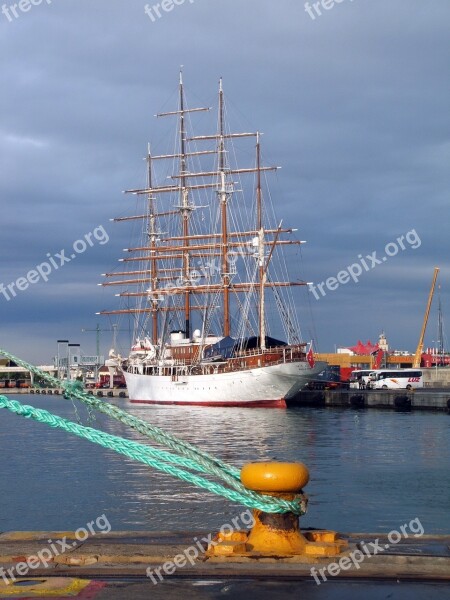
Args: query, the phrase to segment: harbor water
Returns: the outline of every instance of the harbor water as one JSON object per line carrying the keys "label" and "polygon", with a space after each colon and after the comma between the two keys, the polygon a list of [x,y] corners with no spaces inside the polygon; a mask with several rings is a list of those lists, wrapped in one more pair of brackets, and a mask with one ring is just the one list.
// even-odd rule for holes
{"label": "harbor water", "polygon": [[[127,408],[131,413],[165,429],[239,467],[247,461],[303,461],[310,469],[311,479],[305,490],[310,499],[308,514],[301,521],[302,526],[334,529],[346,532],[388,532],[419,518],[426,534],[450,533],[450,415],[442,413],[371,411],[328,408],[293,408],[289,410],[177,407]],[[184,531],[190,530],[215,531],[243,511],[242,507],[86,441],[2,410],[0,414],[0,452],[2,459],[2,509],[0,513],[0,530],[74,530],[105,514],[113,530]],[[100,414],[93,420],[84,407],[55,396],[17,396],[18,400],[117,435],[143,441],[140,434]],[[124,401],[115,400],[119,407]]]}

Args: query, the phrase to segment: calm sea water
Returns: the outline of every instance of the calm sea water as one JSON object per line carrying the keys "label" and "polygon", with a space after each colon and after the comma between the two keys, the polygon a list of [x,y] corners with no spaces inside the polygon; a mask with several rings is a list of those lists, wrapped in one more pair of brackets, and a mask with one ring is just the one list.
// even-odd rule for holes
{"label": "calm sea water", "polygon": [[[427,534],[450,532],[450,415],[420,412],[402,413],[373,410],[362,411],[302,408],[284,410],[171,407],[131,408],[130,412],[171,432],[238,466],[248,461],[302,461],[310,468],[311,480],[305,490],[310,498],[308,514],[302,520],[302,525],[352,532],[388,532],[418,517]],[[59,530],[76,529],[105,513],[114,531],[127,529],[160,531],[203,530],[214,531],[244,510],[239,506],[93,444],[0,409],[1,502],[0,530]],[[15,396],[20,402],[37,406],[73,420],[77,419],[73,404],[59,397],[45,396]],[[139,434],[99,414],[93,426],[114,434],[139,440]],[[89,425],[86,410],[77,405],[82,422]]]}

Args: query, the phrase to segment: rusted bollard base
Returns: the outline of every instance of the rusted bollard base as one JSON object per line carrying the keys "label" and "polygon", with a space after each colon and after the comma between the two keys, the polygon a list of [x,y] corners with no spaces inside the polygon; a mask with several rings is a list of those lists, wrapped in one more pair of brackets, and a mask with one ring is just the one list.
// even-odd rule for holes
{"label": "rusted bollard base", "polygon": [[316,530],[302,534],[298,531],[273,529],[273,534],[266,525],[262,531],[254,527],[250,532],[244,531],[237,531],[229,533],[219,532],[215,537],[205,553],[205,557],[209,558],[218,557],[245,557],[249,559],[301,557],[303,562],[308,562],[308,558],[313,562],[320,557],[333,557],[341,555],[349,550],[348,542],[339,538],[339,534],[335,531],[323,530]]}

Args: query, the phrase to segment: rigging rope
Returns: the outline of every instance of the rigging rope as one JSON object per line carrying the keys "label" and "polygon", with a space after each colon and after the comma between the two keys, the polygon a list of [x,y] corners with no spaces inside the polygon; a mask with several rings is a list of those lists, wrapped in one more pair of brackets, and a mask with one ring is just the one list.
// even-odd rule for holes
{"label": "rigging rope", "polygon": [[[300,515],[306,512],[302,496],[290,501],[263,495],[245,488],[240,481],[240,470],[234,467],[165,431],[83,391],[80,382],[61,381],[36,367],[0,349],[0,353],[52,385],[64,389],[64,399],[76,399],[87,405],[131,427],[142,434],[172,449],[175,454],[105,433],[61,418],[46,411],[29,406],[25,406],[4,396],[0,396],[0,408],[6,408],[16,414],[30,418],[64,430],[116,451],[155,468],[249,507],[259,509],[269,513],[279,513],[292,512]],[[169,463],[172,463],[222,479],[231,489],[173,466]]]}

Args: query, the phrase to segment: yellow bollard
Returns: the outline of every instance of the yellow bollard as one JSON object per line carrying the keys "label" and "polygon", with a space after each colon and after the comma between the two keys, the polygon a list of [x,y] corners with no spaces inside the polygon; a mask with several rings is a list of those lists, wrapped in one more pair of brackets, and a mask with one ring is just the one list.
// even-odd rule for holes
{"label": "yellow bollard", "polygon": [[[305,554],[306,538],[301,534],[298,516],[292,513],[276,514],[271,514],[255,509],[253,513],[255,523],[247,539],[247,549],[253,553],[273,554],[277,556]],[[241,469],[241,481],[246,488],[268,495],[290,500],[300,493],[302,489],[309,481],[309,471],[303,463],[276,463],[248,463]]]}
{"label": "yellow bollard", "polygon": [[[253,509],[254,524],[250,532],[241,531],[228,534],[219,533],[210,544],[206,553],[207,558],[236,560],[254,558],[278,559],[283,557],[289,560],[293,557],[306,562],[316,561],[321,558],[336,556],[347,550],[348,545],[346,541],[340,539],[336,532],[325,530],[307,531],[304,536],[300,530],[299,517],[293,513],[273,514]],[[303,463],[287,463],[267,462],[265,463],[248,463],[241,469],[241,482],[248,489],[270,496],[291,500],[301,495],[306,505],[306,498],[301,490],[309,482],[309,471]]]}

